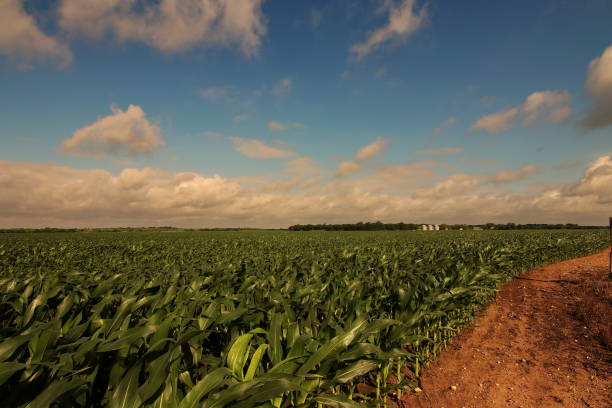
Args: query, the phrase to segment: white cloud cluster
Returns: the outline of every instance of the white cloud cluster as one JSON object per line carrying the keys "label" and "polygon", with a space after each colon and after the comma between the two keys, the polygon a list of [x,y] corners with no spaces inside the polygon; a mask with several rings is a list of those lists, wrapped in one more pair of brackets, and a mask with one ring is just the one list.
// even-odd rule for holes
{"label": "white cloud cluster", "polygon": [[417,10],[416,4],[418,0],[385,0],[383,4],[382,11],[388,12],[389,21],[386,25],[368,34],[367,38],[364,42],[355,44],[350,48],[351,52],[358,60],[362,59],[369,54],[382,45],[391,42],[400,43],[407,40],[409,36],[420,29],[424,24],[427,18],[427,10],[424,6]]}
{"label": "white cloud cluster", "polygon": [[586,91],[592,99],[592,104],[587,114],[582,121],[582,125],[588,129],[594,129],[601,128],[612,125],[612,46],[608,46],[601,56],[591,61],[589,65],[586,87]]}
{"label": "white cloud cluster", "polygon": [[612,204],[612,155],[599,157],[595,162],[591,163],[580,180],[574,183],[569,183],[562,190],[562,195],[570,197],[589,197],[593,199],[599,204],[608,205]]}
{"label": "white cloud cluster", "polygon": [[371,159],[380,154],[386,146],[388,142],[380,137],[373,142],[361,148],[352,160],[343,162],[337,167],[336,173],[336,177],[340,178],[347,177],[360,171],[362,163]]}
{"label": "white cloud cluster", "polygon": [[559,123],[564,121],[569,117],[571,110],[569,105],[571,98],[569,92],[565,91],[561,92],[553,91],[540,91],[533,93],[527,97],[523,104],[500,112],[483,116],[474,123],[471,128],[475,130],[483,129],[489,133],[499,133],[508,129],[516,120],[523,119],[523,125],[527,127],[537,122],[546,123]]}
{"label": "white cloud cluster", "polygon": [[[140,42],[168,53],[180,52],[194,47],[227,46],[238,46],[247,56],[258,55],[262,37],[266,34],[266,19],[261,10],[263,0],[161,0],[153,2],[144,2],[137,0],[60,0],[57,8],[51,15],[57,16],[62,37],[80,38],[85,37],[95,40],[103,40],[111,36],[119,43]],[[25,12],[21,0],[0,0],[0,55],[4,55],[9,63],[20,69],[28,69],[34,64],[49,60],[53,61],[62,68],[72,64],[72,53],[64,41],[42,32],[33,17]]]}
{"label": "white cloud cluster", "polygon": [[440,199],[470,195],[476,193],[484,184],[489,183],[494,185],[498,185],[517,181],[525,179],[529,175],[539,172],[541,168],[535,165],[528,165],[521,168],[504,170],[491,174],[454,174],[450,176],[445,180],[430,187],[418,189],[413,193],[413,198],[423,198]]}
{"label": "white cloud cluster", "polygon": [[248,157],[255,158],[261,158],[265,159],[274,158],[284,158],[296,156],[296,153],[277,147],[271,146],[260,140],[256,139],[230,136],[229,139],[233,144],[236,150]]}
{"label": "white cloud cluster", "polygon": [[48,60],[55,61],[60,68],[70,65],[72,61],[72,54],[68,47],[61,41],[42,32],[31,15],[26,14],[23,9],[21,0],[0,0],[0,55],[4,55],[10,64],[20,69],[29,69],[33,64]]}
{"label": "white cloud cluster", "polygon": [[[574,222],[586,224],[601,224],[606,223],[612,201],[612,155],[604,155],[592,162],[579,180],[526,193],[482,189],[483,177],[456,174],[430,188],[420,187],[413,193],[394,194],[375,188],[373,173],[360,180],[323,182],[320,177],[308,179],[297,177],[285,182],[270,183],[263,179],[254,180],[258,185],[250,189],[238,182],[217,175],[209,176],[189,172],[171,173],[152,168],[125,169],[116,176],[104,170],[87,170],[40,164],[0,161],[0,227],[30,226],[107,226],[126,225],[239,226],[279,227],[297,223],[348,222],[375,220],[390,222],[460,222],[464,223],[501,222]],[[399,168],[381,168],[379,185],[385,183],[384,173],[417,180],[436,163],[421,163]]]}
{"label": "white cloud cluster", "polygon": [[267,123],[268,130],[273,132],[278,131],[282,131],[287,130],[293,128],[300,128],[304,126],[303,124],[295,122],[284,122],[272,121]]}
{"label": "white cloud cluster", "polygon": [[418,154],[453,154],[460,153],[464,151],[464,148],[452,147],[442,147],[440,148],[425,149],[415,152]]}
{"label": "white cloud cluster", "polygon": [[223,46],[238,45],[246,55],[254,55],[258,53],[262,37],[266,31],[266,20],[261,11],[262,0],[162,0],[146,4],[135,0],[62,0],[58,10],[60,26],[69,34],[75,36],[85,36],[99,41],[110,34],[120,43],[132,41],[143,43],[166,52],[178,52],[197,46]]}
{"label": "white cloud cluster", "polygon": [[478,189],[481,183],[479,177],[464,174],[451,175],[448,179],[433,186],[433,187],[416,190],[413,195],[414,198],[421,199],[425,198],[430,199],[447,199],[472,194]]}
{"label": "white cloud cluster", "polygon": [[306,157],[302,156],[291,160],[287,163],[287,167],[284,171],[284,173],[296,175],[300,176],[307,175],[317,174],[323,171],[319,166],[318,161],[310,157]]}
{"label": "white cloud cluster", "polygon": [[159,147],[164,145],[159,125],[149,122],[144,112],[139,106],[129,105],[128,110],[124,111],[111,105],[112,114],[99,119],[92,124],[77,130],[72,137],[63,141],[59,150],[65,154],[76,156],[98,158],[105,158],[109,155],[120,155],[124,154],[135,155],[152,153]]}
{"label": "white cloud cluster", "polygon": [[536,165],[528,165],[518,169],[513,169],[501,171],[495,174],[489,178],[490,183],[499,184],[522,180],[529,175],[534,174],[540,171],[542,169]]}

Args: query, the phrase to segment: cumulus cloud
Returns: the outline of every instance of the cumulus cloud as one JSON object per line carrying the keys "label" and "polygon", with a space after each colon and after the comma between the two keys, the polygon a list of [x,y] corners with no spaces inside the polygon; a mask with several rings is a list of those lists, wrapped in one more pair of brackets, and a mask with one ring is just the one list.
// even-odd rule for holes
{"label": "cumulus cloud", "polygon": [[360,60],[385,43],[401,43],[406,41],[410,35],[422,28],[427,18],[427,10],[424,6],[418,9],[416,0],[385,0],[381,10],[388,13],[388,23],[372,32],[369,33],[365,41],[361,43],[354,44],[350,50],[356,59]]}
{"label": "cumulus cloud", "polygon": [[449,198],[467,195],[474,193],[480,185],[480,180],[477,176],[462,174],[457,174],[449,177],[448,179],[441,182],[432,187],[416,190],[413,195],[414,198],[420,199],[424,198],[435,199],[440,199]]}
{"label": "cumulus cloud", "polygon": [[495,184],[499,184],[511,182],[521,180],[530,175],[538,172],[542,169],[538,166],[534,165],[528,165],[521,168],[501,171],[497,173],[490,177],[489,181]]}
{"label": "cumulus cloud", "polygon": [[361,168],[359,164],[353,161],[345,161],[341,163],[337,166],[336,173],[336,177],[341,178],[347,177],[354,174],[358,172]]}
{"label": "cumulus cloud", "polygon": [[289,161],[287,164],[287,168],[283,171],[288,174],[299,175],[308,175],[317,174],[323,172],[319,165],[318,161],[310,157],[299,157]]}
{"label": "cumulus cloud", "polygon": [[270,132],[271,131],[282,131],[287,130],[293,128],[298,128],[303,127],[303,124],[295,122],[286,122],[270,121],[272,122],[268,122],[267,126]]}
{"label": "cumulus cloud", "polygon": [[111,106],[112,114],[99,119],[92,124],[77,130],[72,137],[63,141],[59,150],[65,154],[76,156],[98,158],[105,158],[109,155],[119,155],[126,154],[135,155],[152,153],[159,147],[164,145],[159,126],[148,121],[144,112],[140,106],[130,105],[127,110],[123,111],[115,106]]}
{"label": "cumulus cloud", "polygon": [[233,144],[236,150],[248,157],[255,158],[262,158],[266,159],[273,158],[283,158],[296,156],[295,153],[281,148],[270,146],[260,140],[256,139],[237,137],[230,136],[229,139]]}
{"label": "cumulus cloud", "polygon": [[527,97],[523,104],[497,113],[486,115],[477,120],[472,126],[472,130],[477,130],[481,129],[491,133],[499,133],[505,131],[511,127],[517,119],[522,119],[524,127],[528,127],[535,123],[559,123],[567,120],[571,112],[571,108],[568,105],[571,99],[569,92],[565,91],[560,92],[554,91],[540,91],[533,93]]}
{"label": "cumulus cloud", "polygon": [[350,176],[360,171],[362,163],[375,157],[381,153],[387,145],[389,143],[384,139],[379,137],[373,142],[361,148],[352,160],[342,162],[337,168],[336,173],[336,177],[341,178]]}
{"label": "cumulus cloud", "polygon": [[612,46],[609,46],[600,57],[596,58],[590,62],[587,77],[586,90],[593,101],[585,117],[582,119],[581,124],[585,129],[597,129],[612,125]]}
{"label": "cumulus cloud", "polygon": [[382,151],[387,146],[388,142],[380,137],[373,142],[361,148],[357,153],[354,159],[357,163],[361,163],[365,161],[369,160],[379,155]]}
{"label": "cumulus cloud", "polygon": [[110,0],[62,0],[58,9],[59,24],[64,31],[73,36],[85,36],[99,41],[109,34],[119,42],[140,42],[166,52],[178,52],[198,46],[228,46],[237,45],[245,54],[250,56],[258,53],[262,38],[266,32],[266,20],[261,10],[262,0],[164,0],[148,3],[131,0],[126,1]]}
{"label": "cumulus cloud", "polygon": [[0,0],[0,55],[4,55],[10,64],[20,69],[28,69],[34,64],[50,60],[54,62],[60,67],[66,67],[72,63],[72,54],[68,47],[61,41],[42,32],[33,18],[24,11],[21,0]]}
{"label": "cumulus cloud", "polygon": [[437,148],[420,150],[415,153],[419,154],[454,154],[463,152],[464,150],[463,148],[453,147],[440,147],[442,148]]}
{"label": "cumulus cloud", "polygon": [[[429,188],[421,187],[416,190],[391,193],[374,188],[369,179],[374,173],[361,180],[324,182],[320,177],[306,179],[297,177],[275,184],[259,177],[254,188],[247,188],[239,182],[216,175],[209,176],[190,172],[172,173],[153,168],[125,169],[116,176],[104,170],[84,170],[53,165],[0,161],[0,227],[159,225],[173,225],[190,227],[225,226],[283,227],[297,223],[346,222],[377,220],[388,222],[432,222],[441,223],[523,222],[605,224],[612,201],[612,155],[603,155],[588,165],[582,177],[577,180],[547,187],[526,194],[482,189],[482,178],[473,175],[455,174]],[[400,169],[387,169],[388,173],[417,171],[415,178],[418,182],[420,169],[436,165],[423,163]]]}
{"label": "cumulus cloud", "polygon": [[612,154],[598,158],[595,162],[591,163],[580,180],[576,182],[567,184],[561,191],[561,195],[569,197],[590,197],[595,200],[598,204],[612,204]]}
{"label": "cumulus cloud", "polygon": [[340,181],[345,185],[352,186],[371,193],[391,192],[404,194],[409,191],[430,185],[436,181],[437,175],[434,169],[448,166],[443,163],[431,160],[399,164],[384,164],[376,166],[372,172],[365,176],[352,181]]}
{"label": "cumulus cloud", "polygon": [[520,113],[520,109],[516,108],[512,108],[502,112],[486,115],[479,119],[473,124],[472,129],[482,129],[490,133],[498,133],[504,131],[508,129],[511,123]]}

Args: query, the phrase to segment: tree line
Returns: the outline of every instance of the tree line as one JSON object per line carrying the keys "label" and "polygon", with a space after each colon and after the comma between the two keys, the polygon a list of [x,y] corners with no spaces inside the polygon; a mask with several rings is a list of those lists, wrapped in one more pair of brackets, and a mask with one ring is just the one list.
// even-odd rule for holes
{"label": "tree line", "polygon": [[[311,231],[315,230],[336,231],[363,231],[394,230],[420,230],[423,224],[407,223],[383,223],[379,221],[377,222],[361,222],[350,224],[298,224],[290,226],[288,229],[292,231]],[[508,223],[502,224],[490,223],[473,225],[469,224],[439,224],[440,230],[464,230],[477,228],[481,229],[502,230],[535,229],[604,229],[608,227],[604,226],[584,226],[572,223],[560,224],[524,224]]]}

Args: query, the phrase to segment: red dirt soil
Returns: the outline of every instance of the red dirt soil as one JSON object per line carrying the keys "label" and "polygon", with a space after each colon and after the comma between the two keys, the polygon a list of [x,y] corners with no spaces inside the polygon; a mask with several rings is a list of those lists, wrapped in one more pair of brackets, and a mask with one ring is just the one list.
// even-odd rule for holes
{"label": "red dirt soil", "polygon": [[597,254],[537,268],[503,285],[495,301],[490,303],[483,314],[475,319],[473,327],[466,327],[439,359],[424,372],[421,378],[423,392],[406,394],[400,403],[405,407],[465,408],[478,407],[586,407],[599,408],[612,406],[612,384],[609,379],[612,372],[612,285],[608,277],[609,249]]}

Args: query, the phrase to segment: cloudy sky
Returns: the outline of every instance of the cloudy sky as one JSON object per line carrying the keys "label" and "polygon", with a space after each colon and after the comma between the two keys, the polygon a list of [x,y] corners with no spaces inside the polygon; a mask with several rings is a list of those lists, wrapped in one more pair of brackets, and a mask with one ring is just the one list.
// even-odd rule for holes
{"label": "cloudy sky", "polygon": [[422,0],[181,0],[0,0],[0,227],[170,225],[192,227],[244,226],[283,227],[298,223],[375,221],[444,223],[531,222],[605,224],[612,211],[612,4],[607,0],[478,1]]}

